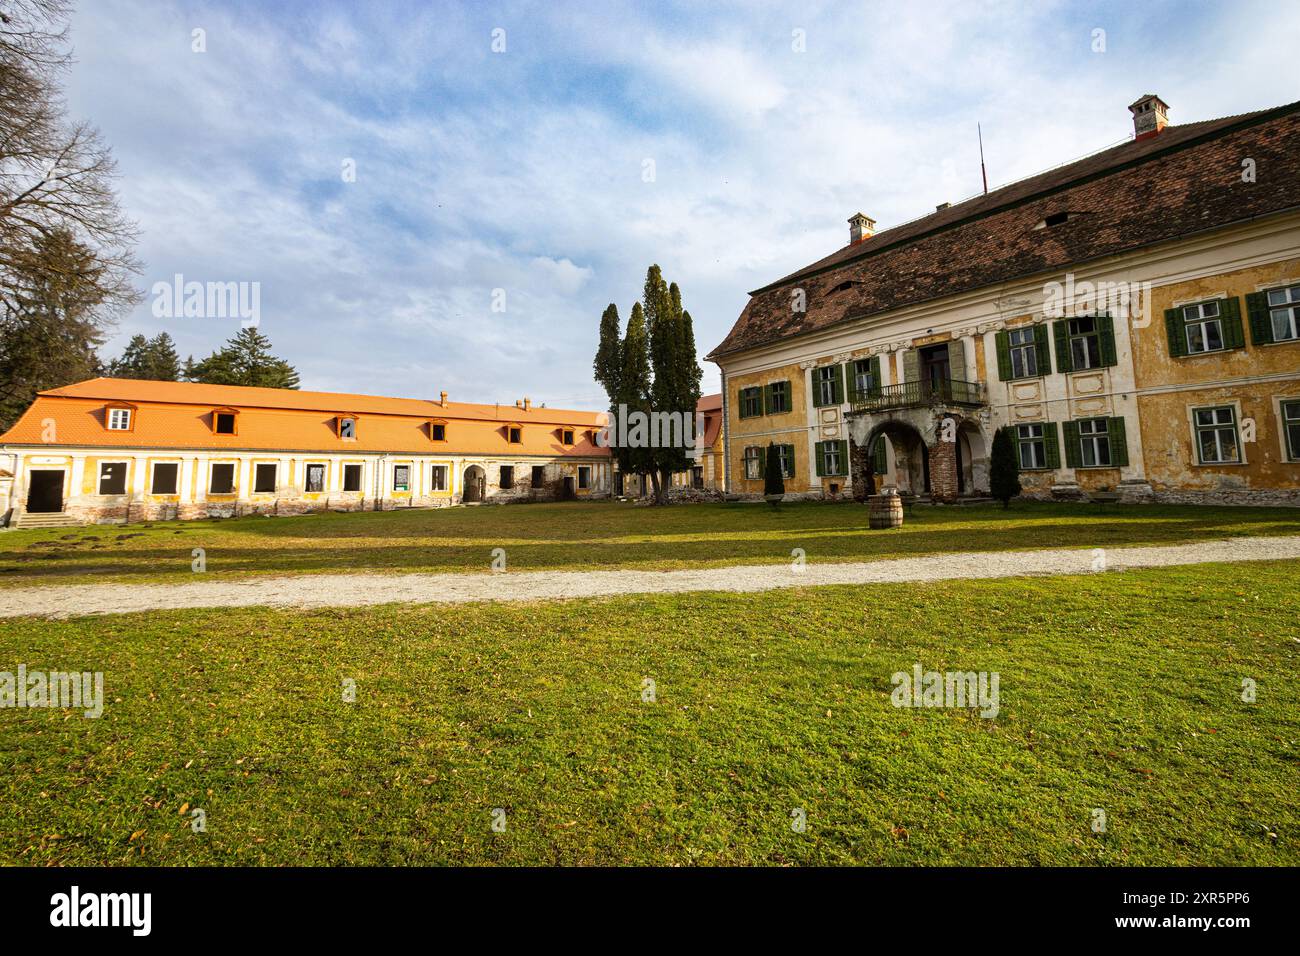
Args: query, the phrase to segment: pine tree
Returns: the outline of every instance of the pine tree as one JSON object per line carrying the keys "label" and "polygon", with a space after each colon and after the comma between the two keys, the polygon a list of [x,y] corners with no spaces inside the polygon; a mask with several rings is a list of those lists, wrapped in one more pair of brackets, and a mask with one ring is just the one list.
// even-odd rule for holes
{"label": "pine tree", "polygon": [[295,389],[299,387],[299,375],[292,366],[271,354],[269,340],[255,328],[245,328],[229,340],[225,347],[186,370],[192,380],[208,384],[216,384]]}
{"label": "pine tree", "polygon": [[168,333],[162,332],[151,340],[140,334],[132,336],[119,359],[112,360],[106,372],[110,377],[166,381],[178,381],[180,377],[180,365],[173,341]]}
{"label": "pine tree", "polygon": [[149,341],[149,378],[161,381],[179,381],[181,372],[180,360],[171,336],[165,330]]}
{"label": "pine tree", "polygon": [[1019,464],[1016,447],[1016,443],[1012,440],[1010,428],[1004,426],[996,431],[992,446],[990,462],[990,489],[993,497],[1002,501],[1004,509],[1008,506],[1010,500],[1022,491],[1019,479]]}

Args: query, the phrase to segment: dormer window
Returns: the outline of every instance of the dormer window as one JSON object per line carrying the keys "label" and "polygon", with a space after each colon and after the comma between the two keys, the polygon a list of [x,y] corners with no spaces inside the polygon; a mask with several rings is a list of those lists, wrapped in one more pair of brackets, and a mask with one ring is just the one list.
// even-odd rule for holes
{"label": "dormer window", "polygon": [[1034,227],[1037,230],[1054,227],[1064,224],[1068,221],[1077,217],[1079,213],[1067,211],[1061,211],[1047,216]]}
{"label": "dormer window", "polygon": [[831,289],[829,294],[835,294],[844,291],[846,291],[859,284],[858,282],[851,280],[842,282]]}
{"label": "dormer window", "polygon": [[429,421],[429,431],[431,440],[435,442],[445,442],[447,439],[447,423],[439,420]]}
{"label": "dormer window", "polygon": [[357,420],[355,415],[348,415],[346,416],[338,416],[336,419],[336,430],[339,439],[347,441],[355,441],[357,437]]}
{"label": "dormer window", "polygon": [[506,426],[506,435],[507,439],[510,444],[522,444],[522,426],[517,424],[511,424]]}
{"label": "dormer window", "polygon": [[563,444],[568,445],[574,445],[575,433],[573,429],[561,429],[561,439]]}
{"label": "dormer window", "polygon": [[113,430],[130,431],[132,427],[132,409],[121,407],[115,407],[107,409],[107,425],[108,429]]}
{"label": "dormer window", "polygon": [[230,408],[222,408],[213,410],[212,417],[212,429],[215,435],[234,435],[238,433],[237,423],[238,411]]}

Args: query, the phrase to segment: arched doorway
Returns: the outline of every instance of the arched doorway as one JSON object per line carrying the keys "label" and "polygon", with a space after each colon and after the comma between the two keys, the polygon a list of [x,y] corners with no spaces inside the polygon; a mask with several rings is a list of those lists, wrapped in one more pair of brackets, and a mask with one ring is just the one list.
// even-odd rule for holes
{"label": "arched doorway", "polygon": [[[880,486],[894,485],[900,493],[918,496],[929,493],[930,485],[928,448],[920,433],[911,424],[891,419],[874,427],[868,436],[868,448],[874,452],[879,441],[886,441],[888,445],[886,456],[887,469],[881,476]],[[873,461],[879,462],[878,455]]]}
{"label": "arched doorway", "polygon": [[989,447],[979,427],[970,420],[963,420],[958,431],[959,492],[966,494],[979,494],[988,492]]}
{"label": "arched doorway", "polygon": [[463,490],[462,501],[466,503],[480,502],[484,499],[485,493],[486,475],[484,469],[477,465],[472,465],[465,470],[463,480]]}

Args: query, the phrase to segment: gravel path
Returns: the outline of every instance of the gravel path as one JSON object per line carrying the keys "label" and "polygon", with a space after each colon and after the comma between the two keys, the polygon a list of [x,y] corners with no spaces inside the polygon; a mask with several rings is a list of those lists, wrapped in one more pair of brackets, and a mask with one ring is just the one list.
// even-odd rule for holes
{"label": "gravel path", "polygon": [[1159,566],[1300,558],[1300,536],[1235,538],[1170,546],[965,553],[854,563],[809,563],[797,571],[790,565],[753,565],[677,571],[557,571],[415,574],[316,574],[228,580],[196,580],[180,584],[89,584],[0,590],[0,618],[30,615],[59,618],[165,609],[261,606],[308,608],[394,603],[448,603],[597,597],[624,594],[705,591],[753,592],[772,589],[837,584],[864,584],[1087,573]]}

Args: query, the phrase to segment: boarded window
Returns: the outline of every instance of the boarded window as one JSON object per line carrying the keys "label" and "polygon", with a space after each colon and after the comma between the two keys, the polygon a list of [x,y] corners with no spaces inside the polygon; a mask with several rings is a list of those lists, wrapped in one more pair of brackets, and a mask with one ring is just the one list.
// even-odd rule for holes
{"label": "boarded window", "polygon": [[410,465],[395,465],[393,469],[393,491],[409,491],[410,485]]}
{"label": "boarded window", "polygon": [[309,493],[319,493],[324,491],[326,466],[317,462],[316,464],[307,464],[306,471],[305,491]]}
{"label": "boarded window", "polygon": [[236,416],[232,413],[220,413],[216,413],[215,430],[218,434],[235,434],[235,426]]}
{"label": "boarded window", "polygon": [[127,462],[106,462],[100,464],[99,481],[99,495],[117,495],[124,494],[126,489]]}
{"label": "boarded window", "polygon": [[263,493],[270,493],[276,490],[276,474],[277,466],[273,463],[262,463],[255,466],[254,492]]}
{"label": "boarded window", "polygon": [[171,495],[177,493],[178,485],[178,473],[179,465],[175,463],[160,463],[153,466],[151,493],[157,495]]}
{"label": "boarded window", "polygon": [[435,491],[443,491],[447,490],[448,467],[444,465],[433,465],[431,471],[431,489]]}
{"label": "boarded window", "polygon": [[343,490],[349,492],[356,492],[361,490],[362,478],[362,466],[359,464],[348,464],[344,466],[343,479]]}
{"label": "boarded window", "polygon": [[499,484],[502,489],[509,489],[513,488],[514,482],[514,470],[513,466],[501,466],[500,471],[500,480]]}
{"label": "boarded window", "polygon": [[578,470],[578,486],[581,490],[590,488],[591,478],[591,468],[588,466],[580,466]]}
{"label": "boarded window", "polygon": [[534,465],[531,471],[531,486],[534,488],[539,488],[543,485],[545,478],[545,467],[540,465]]}
{"label": "boarded window", "polygon": [[211,494],[231,494],[234,490],[235,465],[231,463],[218,463],[211,466],[210,486],[209,490]]}

